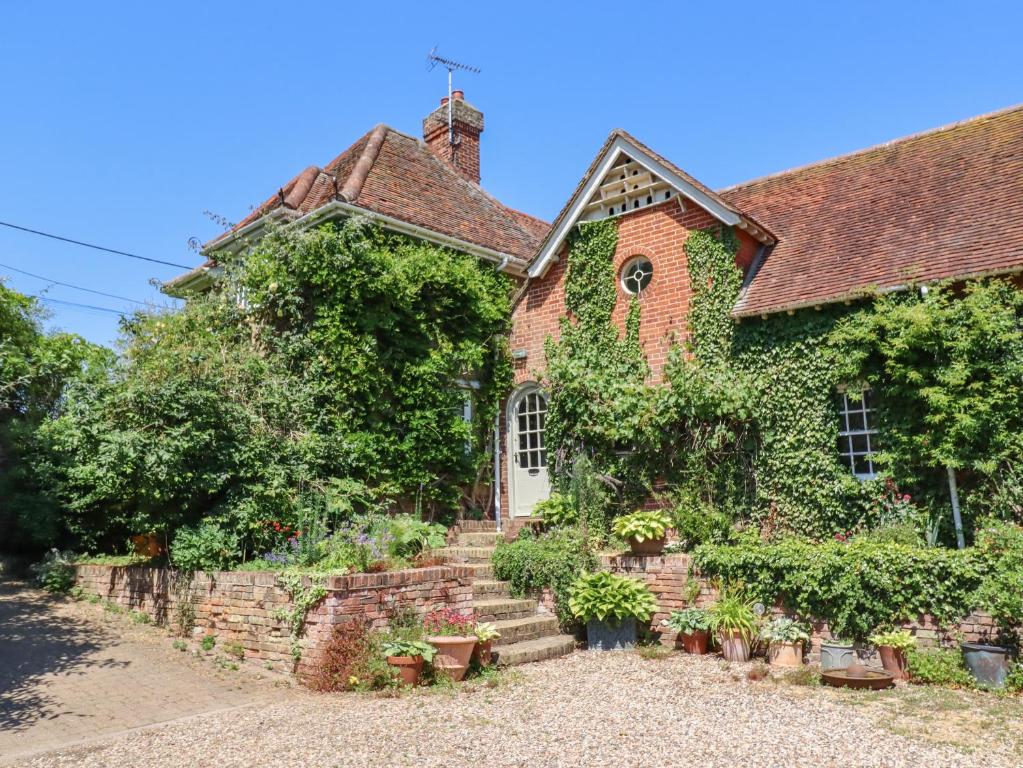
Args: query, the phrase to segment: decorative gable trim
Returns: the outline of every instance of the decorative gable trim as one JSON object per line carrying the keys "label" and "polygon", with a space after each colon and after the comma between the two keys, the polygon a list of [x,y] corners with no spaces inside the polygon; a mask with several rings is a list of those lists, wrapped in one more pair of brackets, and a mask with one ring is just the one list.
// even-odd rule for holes
{"label": "decorative gable trim", "polygon": [[[654,190],[667,188],[700,206],[725,225],[754,229],[763,238],[769,237],[714,196],[706,192],[622,133],[614,132],[614,139],[607,144],[602,155],[595,164],[543,244],[528,272],[530,278],[542,277],[557,258],[558,251],[573,227],[581,220],[599,218],[600,204],[593,199],[601,196],[601,187],[624,154],[630,160],[630,167],[640,166],[648,175],[645,179],[649,187]],[[624,212],[611,213],[609,205],[602,215],[620,215]],[[621,198],[629,200],[628,192]]]}

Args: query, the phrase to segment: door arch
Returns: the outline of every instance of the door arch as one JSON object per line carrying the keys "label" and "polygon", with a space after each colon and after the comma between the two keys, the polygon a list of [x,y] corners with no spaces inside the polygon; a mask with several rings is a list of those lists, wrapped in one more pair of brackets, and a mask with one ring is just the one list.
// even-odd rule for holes
{"label": "door arch", "polygon": [[545,440],[546,415],[548,408],[548,398],[536,383],[529,383],[518,388],[509,399],[507,417],[507,431],[508,439],[507,454],[509,501],[509,511],[512,518],[530,516],[536,504],[550,495],[550,484],[548,472],[548,457]]}

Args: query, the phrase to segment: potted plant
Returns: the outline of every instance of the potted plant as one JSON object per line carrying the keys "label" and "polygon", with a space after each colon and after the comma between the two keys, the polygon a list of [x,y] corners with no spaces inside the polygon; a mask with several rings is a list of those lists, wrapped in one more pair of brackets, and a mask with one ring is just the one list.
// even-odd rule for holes
{"label": "potted plant", "polygon": [[741,592],[733,592],[723,591],[719,599],[709,610],[711,628],[717,636],[724,657],[727,661],[746,662],[750,657],[750,643],[756,632],[757,618],[751,601],[747,600]]}
{"label": "potted plant", "polygon": [[652,510],[646,511],[640,510],[628,515],[621,516],[615,520],[612,527],[614,534],[629,541],[632,555],[658,555],[663,552],[666,532],[672,521],[666,512],[659,510]]}
{"label": "potted plant", "polygon": [[500,633],[498,632],[495,624],[487,622],[480,622],[475,625],[474,632],[477,640],[477,644],[472,657],[477,660],[481,666],[490,666],[492,659],[492,649],[493,641],[500,638]]}
{"label": "potted plant", "polygon": [[821,671],[843,670],[848,668],[855,658],[855,654],[852,641],[840,638],[821,641]]}
{"label": "potted plant", "polygon": [[592,649],[608,650],[633,647],[636,643],[637,631],[636,620],[647,621],[657,610],[656,599],[645,583],[623,576],[606,572],[597,572],[580,576],[571,589],[569,607],[572,615],[586,622],[588,647]]}
{"label": "potted plant", "polygon": [[426,614],[423,623],[426,634],[426,641],[436,649],[437,654],[433,663],[434,668],[449,676],[456,683],[464,678],[477,642],[474,617],[470,614],[463,614],[449,607]]}
{"label": "potted plant", "polygon": [[432,662],[435,655],[435,648],[425,641],[416,640],[393,639],[383,642],[381,649],[389,665],[396,668],[403,683],[409,686],[417,685],[425,662]]}
{"label": "potted plant", "polygon": [[993,688],[1001,688],[1004,684],[1012,665],[1011,651],[1009,647],[978,642],[962,642],[960,646],[964,663],[971,676],[981,685]]}
{"label": "potted plant", "polygon": [[686,653],[701,655],[707,653],[710,635],[710,616],[705,609],[693,607],[675,611],[668,618],[662,621],[662,625],[676,632],[681,640],[683,648]]}
{"label": "potted plant", "polygon": [[884,670],[889,673],[897,680],[905,680],[909,677],[907,669],[907,652],[915,647],[915,637],[908,631],[902,630],[875,633],[869,638],[869,642],[877,648]]}
{"label": "potted plant", "polygon": [[777,617],[761,630],[761,638],[768,643],[768,656],[772,666],[801,668],[803,661],[803,654],[804,644],[810,641],[808,629],[804,624],[787,617]]}

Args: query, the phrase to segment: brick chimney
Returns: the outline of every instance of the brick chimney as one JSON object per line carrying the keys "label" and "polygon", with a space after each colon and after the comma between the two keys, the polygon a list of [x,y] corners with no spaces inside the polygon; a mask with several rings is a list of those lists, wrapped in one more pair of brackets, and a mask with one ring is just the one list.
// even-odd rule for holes
{"label": "brick chimney", "polygon": [[451,113],[453,130],[452,135],[453,142],[449,139],[448,118],[448,97],[441,98],[441,105],[423,120],[423,137],[430,150],[470,181],[479,184],[480,180],[480,135],[484,129],[483,113],[464,100],[464,91],[455,89],[452,93]]}

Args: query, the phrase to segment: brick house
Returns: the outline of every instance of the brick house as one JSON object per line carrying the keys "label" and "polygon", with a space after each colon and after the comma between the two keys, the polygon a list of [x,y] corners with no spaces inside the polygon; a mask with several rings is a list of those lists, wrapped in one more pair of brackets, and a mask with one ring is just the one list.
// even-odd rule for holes
{"label": "brick house", "polygon": [[770,315],[854,300],[867,289],[898,290],[913,283],[1023,272],[1023,107],[1015,107],[717,191],[712,190],[625,132],[612,131],[552,225],[501,204],[480,187],[480,141],[484,126],[482,114],[455,90],[450,133],[446,100],[424,120],[422,140],[380,124],[327,165],[304,170],[229,232],[206,245],[207,263],[167,284],[165,290],[177,296],[205,288],[216,273],[218,257],[243,250],[269,219],[314,224],[360,212],[390,229],[479,256],[518,282],[510,342],[516,385],[507,400],[495,439],[495,478],[499,478],[497,500],[501,517],[524,517],[550,492],[542,430],[547,401],[537,381],[544,366],[544,339],[557,335],[565,309],[566,238],[577,223],[617,217],[619,237],[614,260],[620,294],[614,317],[621,326],[630,296],[638,294],[643,314],[640,339],[655,381],[659,381],[670,345],[685,338],[691,287],[683,245],[691,231],[719,225],[732,228],[739,240],[737,263],[744,275],[743,289],[732,313],[737,322],[759,322]]}

